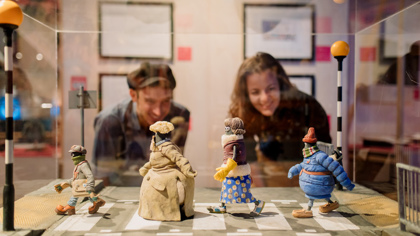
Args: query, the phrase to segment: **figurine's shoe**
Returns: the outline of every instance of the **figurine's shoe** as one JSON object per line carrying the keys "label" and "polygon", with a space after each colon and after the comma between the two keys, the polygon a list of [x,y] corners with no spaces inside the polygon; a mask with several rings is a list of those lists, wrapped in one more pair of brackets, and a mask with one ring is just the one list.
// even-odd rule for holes
{"label": "figurine's shoe", "polygon": [[99,198],[98,199],[95,203],[94,201],[93,204],[90,208],[89,206],[88,210],[89,214],[94,214],[98,211],[100,207],[104,206],[106,202],[103,199]]}
{"label": "figurine's shoe", "polygon": [[303,209],[299,209],[301,210],[293,210],[292,215],[296,218],[309,218],[313,217],[312,211],[310,211]]}
{"label": "figurine's shoe", "polygon": [[216,207],[212,206],[208,206],[210,207],[207,207],[207,210],[211,213],[226,213],[226,206],[220,206]]}
{"label": "figurine's shoe", "polygon": [[260,215],[265,205],[265,202],[261,200],[259,200],[255,202],[255,206],[253,211],[250,213],[252,217]]}
{"label": "figurine's shoe", "polygon": [[339,203],[336,201],[332,202],[334,203],[328,203],[323,205],[319,207],[319,212],[323,213],[327,213],[332,211],[338,208],[339,207]]}
{"label": "figurine's shoe", "polygon": [[75,213],[75,208],[74,206],[66,205],[64,208],[62,205],[58,205],[55,210],[55,212],[59,215],[63,215],[67,213],[69,214],[67,215],[74,215]]}

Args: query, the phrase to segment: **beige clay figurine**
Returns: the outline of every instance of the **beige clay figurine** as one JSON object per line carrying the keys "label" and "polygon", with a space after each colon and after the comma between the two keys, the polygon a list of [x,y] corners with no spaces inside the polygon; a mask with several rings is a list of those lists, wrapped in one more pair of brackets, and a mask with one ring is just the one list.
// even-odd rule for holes
{"label": "beige clay figurine", "polygon": [[170,141],[171,132],[174,128],[172,123],[164,121],[159,121],[150,126],[150,130],[155,132],[150,147],[151,151],[150,155],[150,159],[139,171],[144,178],[141,186],[140,193],[139,209],[138,214],[145,219],[161,221],[180,221],[185,218],[191,218],[194,214],[193,206],[195,177],[198,173],[193,170],[188,160],[181,153],[180,148]]}

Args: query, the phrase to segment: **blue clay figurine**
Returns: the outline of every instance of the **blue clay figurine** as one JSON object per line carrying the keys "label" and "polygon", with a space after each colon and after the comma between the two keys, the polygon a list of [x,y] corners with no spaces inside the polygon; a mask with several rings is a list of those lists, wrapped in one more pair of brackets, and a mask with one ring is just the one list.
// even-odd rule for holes
{"label": "blue clay figurine", "polygon": [[319,207],[319,212],[326,213],[333,211],[339,207],[339,203],[336,201],[331,201],[331,194],[334,189],[335,184],[334,175],[341,185],[351,191],[355,186],[348,177],[340,163],[327,155],[325,152],[319,150],[316,144],[317,140],[314,128],[311,127],[303,139],[305,146],[303,150],[303,154],[304,158],[303,162],[294,166],[289,170],[288,177],[290,179],[299,174],[299,183],[301,188],[304,192],[306,197],[309,198],[308,207],[307,209],[294,210],[292,215],[297,218],[308,218],[313,217],[311,208],[315,199],[325,199],[327,203]]}

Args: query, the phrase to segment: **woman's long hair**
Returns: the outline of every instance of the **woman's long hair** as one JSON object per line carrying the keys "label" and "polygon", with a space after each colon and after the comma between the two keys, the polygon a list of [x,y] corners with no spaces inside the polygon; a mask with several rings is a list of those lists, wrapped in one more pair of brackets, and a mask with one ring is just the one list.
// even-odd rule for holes
{"label": "woman's long hair", "polygon": [[245,60],[240,67],[238,71],[234,88],[231,98],[231,104],[229,110],[229,117],[238,117],[243,120],[248,134],[256,134],[259,130],[267,128],[267,123],[270,119],[270,117],[265,117],[258,111],[252,105],[249,98],[246,80],[248,76],[257,73],[261,73],[267,70],[273,71],[276,75],[280,90],[281,91],[285,91],[291,88],[292,86],[285,71],[278,61],[268,53],[260,52],[254,56]]}

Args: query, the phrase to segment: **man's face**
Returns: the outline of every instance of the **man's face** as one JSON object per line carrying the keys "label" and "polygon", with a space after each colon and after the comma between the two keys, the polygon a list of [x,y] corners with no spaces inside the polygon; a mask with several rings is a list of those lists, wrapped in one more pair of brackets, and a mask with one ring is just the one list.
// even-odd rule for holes
{"label": "man's face", "polygon": [[136,111],[139,119],[140,125],[148,127],[156,122],[164,119],[168,115],[171,106],[172,92],[171,88],[155,87],[147,87],[136,91],[134,90],[130,90],[130,94],[132,98],[133,102],[137,102]]}

